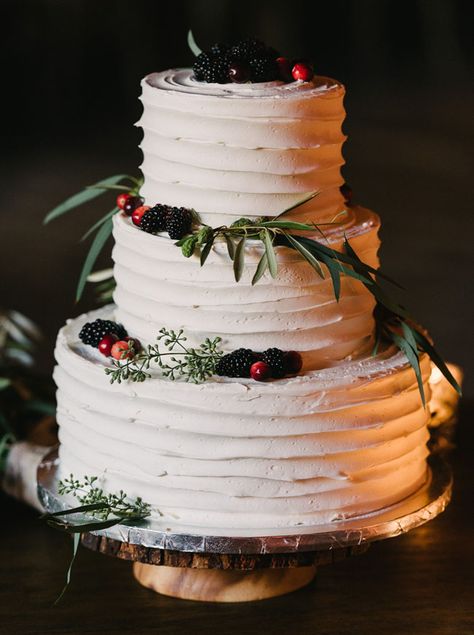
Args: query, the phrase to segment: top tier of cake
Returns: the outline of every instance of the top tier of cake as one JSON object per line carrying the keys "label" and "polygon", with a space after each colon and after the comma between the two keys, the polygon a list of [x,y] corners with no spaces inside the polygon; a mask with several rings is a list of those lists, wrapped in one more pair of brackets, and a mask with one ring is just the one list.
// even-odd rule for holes
{"label": "top tier of cake", "polygon": [[193,208],[199,213],[203,221],[213,226],[230,222],[242,216],[276,215],[300,201],[310,192],[319,191],[317,198],[292,212],[292,217],[321,222],[330,220],[345,207],[339,188],[343,181],[340,170],[343,160],[341,150],[345,138],[341,129],[345,114],[343,106],[344,86],[331,79],[317,76],[312,82],[294,82],[287,84],[278,81],[252,84],[206,84],[195,80],[190,69],[172,69],[147,76],[142,82],[143,114],[138,124],[145,131],[141,148],[145,157],[141,167],[145,179],[142,192],[147,204],[162,203]]}

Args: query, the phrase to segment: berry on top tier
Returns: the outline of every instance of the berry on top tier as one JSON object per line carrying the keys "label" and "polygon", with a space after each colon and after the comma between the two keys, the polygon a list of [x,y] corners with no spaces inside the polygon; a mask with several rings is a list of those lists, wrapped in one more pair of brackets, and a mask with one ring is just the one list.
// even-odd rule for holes
{"label": "berry on top tier", "polygon": [[96,319],[92,322],[87,322],[82,328],[79,334],[79,338],[84,344],[94,346],[92,347],[97,347],[102,339],[108,334],[115,334],[120,339],[127,337],[127,333],[122,325],[109,320]]}
{"label": "berry on top tier", "polygon": [[194,75],[197,80],[212,83],[244,82],[249,80],[253,82],[264,82],[279,79],[288,80],[280,75],[279,65],[276,60],[279,56],[279,52],[256,39],[244,39],[232,46],[228,46],[221,44],[214,44],[209,50],[201,52],[196,59],[193,67]]}

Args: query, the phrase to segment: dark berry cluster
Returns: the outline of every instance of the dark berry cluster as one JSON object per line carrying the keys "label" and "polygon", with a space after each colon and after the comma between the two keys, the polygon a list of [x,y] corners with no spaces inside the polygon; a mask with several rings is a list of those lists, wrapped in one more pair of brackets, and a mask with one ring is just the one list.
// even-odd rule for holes
{"label": "dark berry cluster", "polygon": [[197,57],[193,66],[194,75],[197,80],[209,83],[224,83],[233,82],[238,83],[249,82],[265,82],[279,80],[287,82],[297,80],[309,81],[314,75],[312,65],[304,61],[291,62],[288,58],[280,56],[279,52],[272,48],[267,46],[261,40],[248,38],[240,41],[234,45],[216,44],[212,45],[209,50],[201,52]]}
{"label": "dark berry cluster", "polygon": [[79,334],[80,340],[85,344],[99,349],[102,354],[106,356],[111,356],[117,359],[132,359],[140,349],[140,344],[138,340],[133,338],[128,337],[127,332],[121,324],[109,320],[97,319],[92,322],[87,322],[82,328]]}
{"label": "dark berry cluster", "polygon": [[286,375],[298,373],[302,367],[302,360],[301,356],[298,352],[294,351],[285,352],[277,348],[271,348],[261,353],[255,352],[249,349],[241,348],[223,356],[218,362],[216,368],[216,374],[221,376],[234,377],[250,377],[255,380],[260,381],[271,378],[281,378]]}
{"label": "dark berry cluster", "polygon": [[145,232],[153,234],[166,231],[171,239],[179,240],[191,231],[193,219],[192,211],[182,207],[176,207],[160,204],[151,207],[143,204],[144,202],[142,198],[128,194],[120,194],[117,198],[117,206],[127,214],[131,216],[132,222]]}

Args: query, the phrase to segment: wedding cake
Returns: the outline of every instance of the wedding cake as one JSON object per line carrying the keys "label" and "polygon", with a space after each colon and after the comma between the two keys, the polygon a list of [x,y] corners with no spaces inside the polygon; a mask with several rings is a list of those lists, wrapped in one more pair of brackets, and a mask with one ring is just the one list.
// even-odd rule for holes
{"label": "wedding cake", "polygon": [[[404,352],[392,345],[379,346],[375,353],[374,297],[368,284],[342,272],[338,299],[325,263],[322,278],[299,252],[275,241],[276,276],[267,268],[257,282],[252,278],[266,246],[253,235],[241,245],[239,257],[231,253],[225,240],[214,240],[202,267],[199,261],[199,244],[187,259],[159,223],[150,231],[140,226],[140,219],[119,211],[113,216],[114,304],[69,321],[59,334],[55,351],[61,475],[96,475],[105,492],[124,490],[129,497],[140,497],[151,505],[151,516],[171,527],[189,527],[192,531],[282,533],[376,512],[396,504],[427,484],[427,411],[420,397],[418,380]],[[282,215],[285,221],[315,226],[313,232],[300,232],[340,254],[346,240],[363,263],[377,269],[379,217],[372,211],[349,203],[341,193],[344,87],[337,81],[321,76],[292,80],[229,82],[204,81],[193,69],[174,69],[149,75],[142,81],[143,113],[141,119],[144,182],[135,208],[153,220],[161,209],[191,210],[202,228],[230,227],[242,217],[250,224]],[[215,373],[196,383],[168,377],[158,365],[150,366],[145,381],[110,381],[111,359],[79,337],[99,319],[117,325],[116,341],[125,332],[144,346],[155,344],[161,328],[185,332],[187,347],[197,347],[207,338],[219,338],[223,354],[245,350],[264,371],[281,350],[289,352],[302,363],[263,381],[250,372]],[[426,396],[431,361],[422,353],[419,366]],[[242,259],[237,283],[235,261]]]}

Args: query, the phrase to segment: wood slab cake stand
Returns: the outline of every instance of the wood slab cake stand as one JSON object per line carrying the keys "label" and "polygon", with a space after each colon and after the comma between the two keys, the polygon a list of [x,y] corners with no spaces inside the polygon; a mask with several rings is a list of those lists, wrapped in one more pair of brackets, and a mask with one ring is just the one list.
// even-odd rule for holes
{"label": "wood slab cake stand", "polygon": [[[427,485],[401,503],[381,512],[311,528],[298,528],[294,533],[285,535],[270,531],[266,536],[222,534],[217,535],[210,530],[198,535],[178,526],[174,527],[152,520],[134,524],[119,524],[105,530],[82,534],[82,545],[100,553],[132,561],[134,575],[140,584],[161,594],[183,599],[216,602],[242,602],[270,598],[297,590],[314,580],[318,566],[331,563],[366,551],[371,542],[399,535],[428,522],[444,510],[451,497],[452,478],[450,469],[439,456],[433,455],[429,461],[430,478]],[[38,495],[45,509],[51,513],[73,507],[78,504],[57,492],[59,461],[57,449],[48,453],[38,467]]]}

